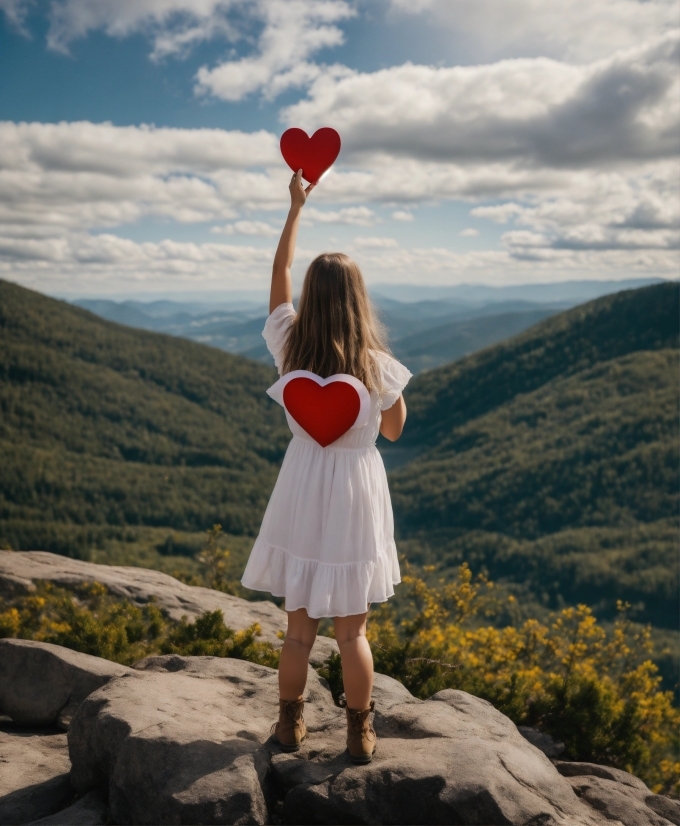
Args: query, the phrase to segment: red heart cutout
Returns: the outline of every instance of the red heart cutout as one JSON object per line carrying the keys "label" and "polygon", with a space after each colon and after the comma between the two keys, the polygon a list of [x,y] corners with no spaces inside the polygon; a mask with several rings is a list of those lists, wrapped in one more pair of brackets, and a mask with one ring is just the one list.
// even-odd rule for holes
{"label": "red heart cutout", "polygon": [[338,439],[352,427],[356,421],[360,410],[360,398],[357,390],[345,381],[335,381],[323,386],[310,378],[298,377],[289,381],[283,391],[284,407],[292,417],[316,442],[325,447]]}
{"label": "red heart cutout", "polygon": [[280,140],[280,146],[283,157],[286,162],[295,173],[302,168],[302,175],[309,183],[317,183],[323,173],[329,169],[339,155],[341,144],[340,136],[337,131],[329,127],[324,127],[317,130],[311,138],[300,128],[290,128],[283,133]]}

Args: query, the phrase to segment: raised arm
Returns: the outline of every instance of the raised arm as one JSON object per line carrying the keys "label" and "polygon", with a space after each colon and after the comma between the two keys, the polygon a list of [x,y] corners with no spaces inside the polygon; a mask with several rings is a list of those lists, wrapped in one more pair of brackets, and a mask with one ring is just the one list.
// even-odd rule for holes
{"label": "raised arm", "polygon": [[309,194],[316,184],[310,184],[305,189],[302,180],[302,171],[300,170],[292,176],[289,188],[291,199],[291,205],[275,255],[272,272],[269,312],[271,313],[279,304],[292,302],[292,287],[291,272],[301,211]]}

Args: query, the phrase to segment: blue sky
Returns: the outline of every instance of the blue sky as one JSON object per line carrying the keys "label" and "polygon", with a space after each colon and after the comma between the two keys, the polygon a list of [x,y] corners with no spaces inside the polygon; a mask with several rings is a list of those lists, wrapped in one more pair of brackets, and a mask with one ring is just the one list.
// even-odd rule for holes
{"label": "blue sky", "polygon": [[308,202],[294,271],[298,282],[310,257],[325,249],[341,249],[356,257],[369,283],[452,284],[467,282],[502,284],[649,276],[676,277],[678,264],[678,2],[666,0],[401,0],[21,0],[0,1],[0,277],[58,295],[194,294],[265,288],[277,237],[287,209],[287,169],[278,152],[278,137],[287,126],[334,126],[344,138],[342,156]]}

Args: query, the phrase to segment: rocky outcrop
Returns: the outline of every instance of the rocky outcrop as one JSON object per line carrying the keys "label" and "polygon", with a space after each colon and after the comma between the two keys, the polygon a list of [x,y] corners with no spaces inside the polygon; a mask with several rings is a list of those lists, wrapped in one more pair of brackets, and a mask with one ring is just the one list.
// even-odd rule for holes
{"label": "rocky outcrop", "polygon": [[[262,639],[278,646],[282,644],[279,634],[286,631],[287,617],[285,612],[269,601],[251,602],[229,594],[207,588],[187,585],[167,574],[147,568],[100,565],[41,551],[21,552],[0,551],[0,597],[35,590],[34,581],[48,581],[67,589],[83,583],[98,582],[105,586],[109,592],[138,604],[146,604],[152,599],[170,618],[178,620],[184,615],[192,619],[204,612],[219,609],[223,612],[225,624],[235,630],[241,630],[257,622],[262,628]],[[337,649],[335,641],[326,637],[318,637],[311,656],[312,664],[319,664]]]}
{"label": "rocky outcrop", "polygon": [[[121,823],[307,823],[520,824],[528,826],[666,826],[680,823],[678,802],[652,793],[641,781],[624,772],[591,764],[552,762],[521,735],[511,721],[485,701],[460,691],[446,690],[425,701],[417,700],[399,683],[381,674],[375,677],[377,752],[370,766],[354,766],[346,756],[344,713],[334,705],[327,685],[310,668],[305,713],[309,736],[299,753],[283,754],[269,734],[277,713],[277,673],[271,669],[240,660],[169,655],[149,658],[111,675],[78,705],[66,735],[53,731],[16,729],[7,723],[0,739],[0,763],[13,767],[0,782],[0,823],[86,824]],[[6,658],[16,661],[17,652],[43,649],[47,664],[55,658],[72,667],[74,653],[45,643],[0,642],[0,674]],[[111,664],[78,654],[77,671],[101,678]],[[46,714],[39,690],[32,692],[21,709],[22,716],[37,719]],[[50,665],[42,673],[32,672],[44,695],[50,692]]]}
{"label": "rocky outcrop", "polygon": [[540,750],[548,757],[552,759],[557,759],[565,750],[565,744],[557,741],[552,736],[533,727],[527,726],[518,726],[518,730],[523,737]]}
{"label": "rocky outcrop", "polygon": [[15,723],[35,726],[58,725],[65,730],[81,702],[91,693],[114,677],[121,676],[130,671],[127,667],[99,658],[77,652],[55,645],[26,640],[0,639],[0,713],[9,716]]}
{"label": "rocky outcrop", "polygon": [[69,779],[70,763],[66,735],[58,731],[41,730],[33,731],[5,724],[0,727],[0,824],[23,824],[54,813],[68,805],[75,796]]}
{"label": "rocky outcrop", "polygon": [[298,754],[282,754],[270,736],[270,725],[277,715],[277,676],[275,670],[243,661],[205,657],[147,657],[133,673],[112,680],[84,700],[68,732],[73,785],[80,793],[103,784],[108,787],[112,818],[119,823],[267,823],[280,818],[284,823],[376,823],[593,824],[611,823],[578,797],[544,754],[529,744],[508,719],[486,702],[459,691],[443,691],[427,702],[414,699],[400,683],[378,674],[374,695],[377,707],[375,725],[380,739],[378,752],[370,766],[353,766],[344,751],[344,713],[334,705],[329,691],[314,671],[310,671],[305,716],[310,736]]}
{"label": "rocky outcrop", "polygon": [[[362,824],[513,824],[531,826],[680,826],[680,803],[651,792],[640,780],[624,772],[594,764],[551,761],[543,752],[553,753],[562,747],[534,730],[521,731],[487,702],[461,691],[446,690],[425,701],[414,698],[401,683],[379,674],[375,678],[377,752],[371,765],[355,766],[345,752],[345,713],[334,705],[328,685],[310,668],[305,713],[309,736],[298,753],[282,753],[269,734],[278,712],[277,672],[242,660],[171,655],[148,657],[129,668],[50,644],[20,640],[0,640],[0,714],[12,719],[0,725],[0,823],[70,824],[147,823],[263,824],[267,823]],[[7,589],[31,589],[34,580],[50,578],[42,561],[51,554],[4,554]],[[122,568],[126,576],[116,585],[115,569],[75,562],[84,567],[72,583],[95,579],[131,599],[137,572],[136,601],[144,601],[144,571]],[[238,599],[242,606],[226,620],[235,628],[249,624],[251,604]],[[65,570],[51,579],[68,587]],[[39,560],[31,577],[26,567],[34,556]],[[286,615],[270,605],[270,618]],[[214,606],[195,603],[198,612]]]}
{"label": "rocky outcrop", "polygon": [[680,826],[680,802],[664,796],[653,794],[643,782],[629,773],[617,769],[596,764],[575,762],[559,762],[556,767],[559,772],[569,780],[577,795],[603,814],[611,821],[619,820],[626,826],[664,826],[669,822]]}

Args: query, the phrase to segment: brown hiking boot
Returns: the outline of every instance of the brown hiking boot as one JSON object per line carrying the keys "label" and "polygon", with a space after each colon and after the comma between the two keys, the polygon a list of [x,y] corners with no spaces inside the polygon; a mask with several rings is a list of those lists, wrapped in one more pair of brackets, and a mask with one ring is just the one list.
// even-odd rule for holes
{"label": "brown hiking boot", "polygon": [[369,717],[374,709],[374,701],[371,701],[368,708],[361,710],[350,709],[346,705],[347,725],[347,747],[352,763],[367,763],[371,762],[376,745],[377,736]]}
{"label": "brown hiking boot", "polygon": [[299,750],[300,744],[305,738],[307,732],[303,717],[304,699],[300,697],[295,701],[279,700],[279,721],[272,726],[272,733],[275,739],[280,745],[283,751],[290,752]]}

